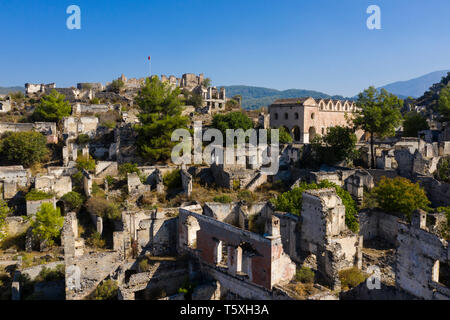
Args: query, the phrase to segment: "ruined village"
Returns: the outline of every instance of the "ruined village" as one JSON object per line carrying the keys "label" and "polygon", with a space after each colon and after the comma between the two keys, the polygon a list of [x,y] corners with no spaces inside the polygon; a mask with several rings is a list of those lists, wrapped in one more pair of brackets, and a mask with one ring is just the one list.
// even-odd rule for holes
{"label": "ruined village", "polygon": [[[342,100],[302,97],[278,100],[259,110],[242,109],[242,95],[228,96],[225,88],[215,87],[207,76],[187,73],[177,77],[164,75],[138,79],[121,76],[109,83],[81,83],[69,88],[60,88],[55,84],[25,84],[24,92],[1,95],[0,105],[0,299],[11,300],[356,300],[364,299],[441,300],[450,298],[450,250],[448,245],[450,216],[450,119],[440,106],[449,87],[450,74],[431,87],[422,98],[401,100],[388,93],[369,88],[354,99]],[[181,126],[190,129],[200,120],[204,128],[232,129],[279,129],[280,145],[278,151],[269,144],[260,151],[275,154],[278,165],[276,174],[269,174],[246,153],[236,155],[237,163],[174,164],[169,156],[175,142],[170,141],[171,132]],[[372,126],[365,111],[371,107],[381,110],[382,128]]]}

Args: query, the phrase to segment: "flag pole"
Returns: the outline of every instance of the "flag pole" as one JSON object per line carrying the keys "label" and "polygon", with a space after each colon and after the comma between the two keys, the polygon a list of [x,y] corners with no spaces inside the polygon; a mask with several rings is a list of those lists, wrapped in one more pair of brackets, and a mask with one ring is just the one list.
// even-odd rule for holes
{"label": "flag pole", "polygon": [[148,57],[149,63],[149,78],[151,81],[151,56]]}

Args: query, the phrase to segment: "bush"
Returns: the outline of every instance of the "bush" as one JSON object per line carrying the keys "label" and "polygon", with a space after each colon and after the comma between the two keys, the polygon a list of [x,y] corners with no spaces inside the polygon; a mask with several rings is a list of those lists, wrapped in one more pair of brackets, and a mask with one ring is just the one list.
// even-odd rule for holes
{"label": "bush", "polygon": [[309,190],[328,188],[333,188],[336,190],[336,194],[340,197],[346,209],[345,220],[347,226],[352,232],[357,232],[359,228],[359,224],[357,218],[357,210],[356,203],[348,192],[335,184],[325,180],[318,184],[314,183],[308,184],[303,182],[298,186],[289,191],[282,194],[277,198],[270,200],[275,206],[277,211],[288,212],[300,216],[302,208],[302,195],[304,191]]}
{"label": "bush", "polygon": [[92,296],[93,300],[117,300],[118,289],[118,285],[115,281],[108,279],[110,280],[104,280],[95,290]]}
{"label": "bush", "polygon": [[78,211],[83,203],[84,201],[83,197],[78,192],[72,191],[66,194],[61,198],[69,211]]}
{"label": "bush", "polygon": [[76,161],[78,170],[83,170],[83,169],[89,172],[94,172],[96,167],[96,163],[94,159],[89,155],[90,156],[84,156],[78,157]]}
{"label": "bush", "polygon": [[54,196],[52,194],[42,191],[36,189],[32,189],[31,191],[26,194],[25,199],[28,201],[37,201],[41,200],[52,199]]}
{"label": "bush", "polygon": [[254,196],[252,192],[249,190],[244,189],[239,191],[237,196],[239,200],[244,201],[248,203],[250,203],[254,200]]}
{"label": "bush", "polygon": [[180,172],[179,168],[168,173],[163,176],[163,181],[164,185],[169,189],[167,190],[174,190],[179,188],[182,186],[181,175],[181,170]]}
{"label": "bush", "polygon": [[121,220],[121,213],[117,204],[113,202],[100,197],[96,197],[94,196],[89,199],[86,203],[86,207],[89,212],[100,217],[105,218],[112,220]]}
{"label": "bush", "polygon": [[90,139],[89,135],[85,134],[80,134],[77,138],[76,142],[78,142],[76,143],[80,145],[84,145],[88,143],[89,143]]}
{"label": "bush", "polygon": [[230,203],[232,202],[232,198],[230,196],[226,195],[221,195],[219,196],[215,196],[213,199],[214,202],[225,203],[223,204]]}
{"label": "bush", "polygon": [[47,159],[49,152],[46,146],[46,137],[38,132],[6,132],[0,141],[0,156],[7,160],[17,164],[21,164],[28,167],[36,163],[39,163]]}
{"label": "bush", "polygon": [[55,267],[55,269],[51,269],[44,266],[35,280],[37,282],[47,282],[61,280],[65,279],[65,266],[64,264],[60,264]]}
{"label": "bush", "polygon": [[142,259],[139,263],[139,268],[141,272],[146,272],[150,270],[150,266],[148,262],[148,260],[149,259],[146,258]]}
{"label": "bush", "polygon": [[404,214],[408,221],[410,221],[412,213],[417,209],[428,210],[428,206],[430,202],[427,197],[425,192],[418,183],[414,184],[410,180],[401,177],[397,177],[393,179],[382,177],[382,178],[378,185],[372,191],[375,195],[377,201],[380,208],[386,212],[396,214]]}
{"label": "bush", "polygon": [[6,218],[11,212],[11,211],[6,202],[0,198],[0,242],[5,239],[7,235],[6,224]]}
{"label": "bush", "polygon": [[353,288],[357,286],[361,283],[366,280],[366,277],[362,271],[355,267],[349,269],[343,270],[339,272],[339,278],[341,282],[341,286],[342,290],[347,290]]}
{"label": "bush", "polygon": [[90,236],[86,241],[89,246],[97,248],[104,248],[106,245],[106,241],[104,240],[99,232],[93,232]]}
{"label": "bush", "polygon": [[296,275],[296,280],[301,282],[304,283],[313,283],[315,278],[315,274],[314,271],[307,267],[302,267],[301,269],[297,270]]}
{"label": "bush", "polygon": [[43,203],[39,211],[37,212],[35,217],[31,221],[31,226],[33,229],[33,234],[38,237],[42,241],[47,241],[48,245],[53,245],[53,240],[59,236],[63,225],[64,219],[61,215],[59,208],[54,208],[52,203]]}
{"label": "bush", "polygon": [[140,176],[141,172],[138,168],[138,164],[134,163],[125,163],[121,165],[120,164],[118,169],[120,177],[126,178],[128,173],[136,173]]}

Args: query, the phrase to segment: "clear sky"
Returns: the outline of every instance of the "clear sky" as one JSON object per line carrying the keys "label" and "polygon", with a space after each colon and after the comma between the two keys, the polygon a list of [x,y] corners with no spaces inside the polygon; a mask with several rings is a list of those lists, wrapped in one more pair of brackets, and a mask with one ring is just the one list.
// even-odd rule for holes
{"label": "clear sky", "polygon": [[[179,76],[183,73],[203,73],[212,79],[214,85],[250,85],[281,89],[295,88],[316,90],[331,94],[352,96],[370,85],[380,86],[391,82],[410,79],[437,70],[450,69],[450,0],[444,0],[269,0],[144,0],[140,1],[92,0],[1,0],[0,5],[0,27],[2,31],[0,55],[0,86],[22,85],[26,82],[37,83],[56,82],[58,87],[74,86],[78,82],[108,82],[124,73],[128,77],[143,77],[149,74],[147,55],[152,56],[152,73]],[[381,9],[382,30],[369,30],[366,26],[367,15],[366,10],[369,5],[378,5]],[[74,4],[81,8],[81,30],[67,30],[67,7]]]}

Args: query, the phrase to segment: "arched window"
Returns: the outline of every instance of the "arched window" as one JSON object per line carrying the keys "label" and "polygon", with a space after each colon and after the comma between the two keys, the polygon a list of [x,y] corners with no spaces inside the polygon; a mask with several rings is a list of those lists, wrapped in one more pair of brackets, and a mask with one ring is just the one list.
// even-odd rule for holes
{"label": "arched window", "polygon": [[286,121],[288,118],[288,113],[286,113],[284,114]]}
{"label": "arched window", "polygon": [[311,115],[311,119],[314,119],[315,117],[315,113],[312,113]]}
{"label": "arched window", "polygon": [[275,113],[274,116],[275,120],[278,120],[278,113]]}
{"label": "arched window", "polygon": [[296,111],[295,115],[295,119],[299,119],[299,115]]}

